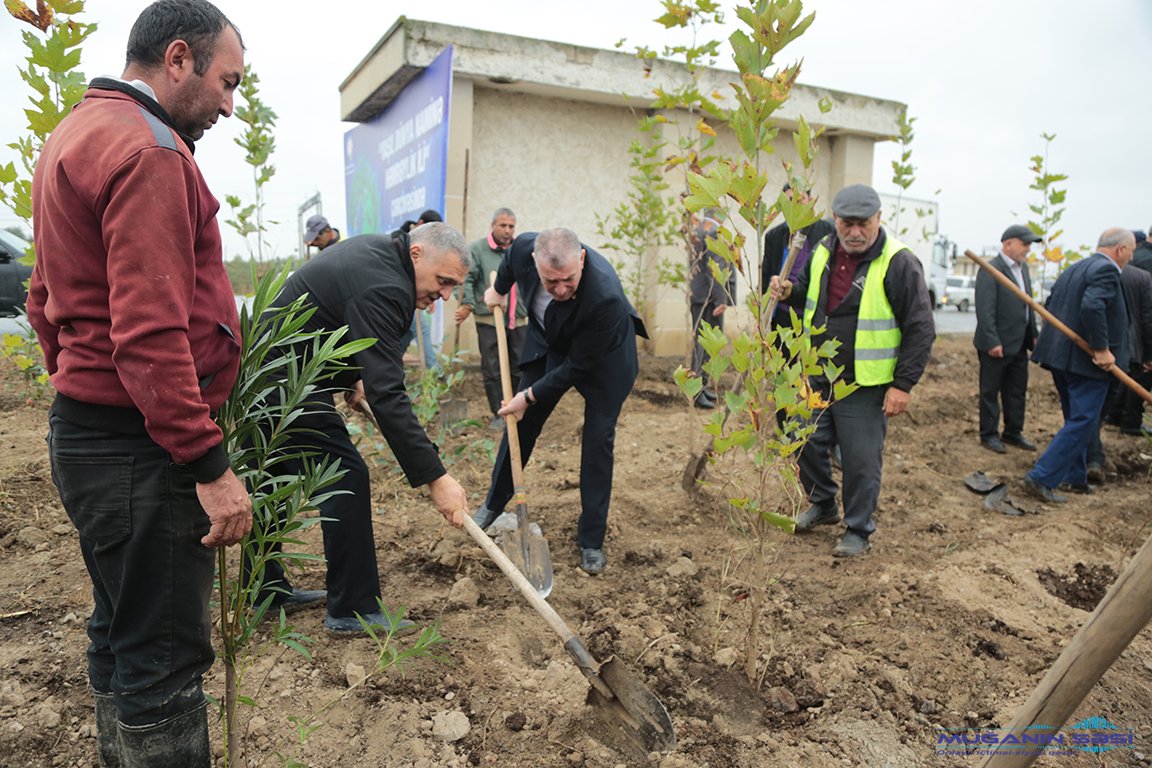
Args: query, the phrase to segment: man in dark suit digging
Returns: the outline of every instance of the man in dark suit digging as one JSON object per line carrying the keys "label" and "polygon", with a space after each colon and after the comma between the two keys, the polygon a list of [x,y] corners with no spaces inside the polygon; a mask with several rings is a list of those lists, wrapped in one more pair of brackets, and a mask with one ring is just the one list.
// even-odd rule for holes
{"label": "man in dark suit digging", "polygon": [[[501,305],[514,284],[529,313],[528,331],[520,358],[520,391],[500,409],[499,414],[516,416],[523,461],[527,462],[543,426],[564,394],[575,388],[585,400],[580,473],[581,514],[577,524],[582,570],[598,575],[607,564],[603,548],[613,476],[615,430],[618,416],[638,374],[636,335],[647,338],[645,327],[626,297],[614,269],[604,257],[581,244],[574,231],[558,228],[519,235],[509,248],[497,272],[495,284],[486,291],[484,299],[489,306]],[[499,449],[487,498],[474,515],[475,522],[485,530],[504,509],[514,493],[508,442],[506,434]]]}

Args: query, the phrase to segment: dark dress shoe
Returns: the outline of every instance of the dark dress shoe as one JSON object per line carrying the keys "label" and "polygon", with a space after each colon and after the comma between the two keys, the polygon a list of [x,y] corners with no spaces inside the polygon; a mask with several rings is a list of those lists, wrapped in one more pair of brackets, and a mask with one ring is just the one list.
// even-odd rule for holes
{"label": "dark dress shoe", "polygon": [[833,556],[838,558],[855,557],[864,554],[870,550],[870,545],[868,539],[848,530],[841,537],[833,552]]}
{"label": "dark dress shoe", "polygon": [[701,409],[714,409],[717,401],[707,398],[702,391],[694,400],[694,407]]}
{"label": "dark dress shoe", "polygon": [[1078,494],[1087,495],[1096,494],[1096,486],[1086,483],[1063,483],[1059,486],[1059,490]]}
{"label": "dark dress shoe", "polygon": [[1020,435],[1003,435],[1002,442],[1006,444],[1011,445],[1026,451],[1037,451],[1037,446],[1026,438]]}
{"label": "dark dress shoe", "polygon": [[1086,474],[1088,483],[1093,483],[1098,485],[1104,483],[1105,478],[1104,467],[1100,464],[1091,462],[1087,464]]}
{"label": "dark dress shoe", "polygon": [[415,623],[406,619],[402,619],[389,621],[383,613],[376,611],[359,616],[340,617],[326,616],[324,623],[326,629],[331,633],[337,635],[368,635],[361,620],[369,625],[373,632],[389,634],[396,636],[411,634],[417,630]]}
{"label": "dark dress shoe", "polygon": [[1007,453],[1007,449],[1002,440],[997,437],[991,437],[981,440],[981,445],[986,448],[994,452],[1001,454]]}
{"label": "dark dress shoe", "polygon": [[486,505],[482,504],[472,516],[473,521],[482,531],[486,531],[489,526],[493,523],[500,513],[490,510]]}
{"label": "dark dress shoe", "polygon": [[591,575],[596,575],[601,573],[604,569],[606,565],[606,556],[602,548],[581,548],[581,561],[580,568],[587,573]]}
{"label": "dark dress shoe", "polygon": [[1051,489],[1040,484],[1029,475],[1025,475],[1023,482],[1023,487],[1026,492],[1033,497],[1043,502],[1053,504],[1062,504],[1067,502],[1067,497],[1056,493]]}
{"label": "dark dress shoe", "polygon": [[[286,614],[291,614],[301,610],[322,605],[327,601],[327,590],[305,590],[292,587],[290,593],[275,592],[265,615],[266,618],[277,618],[282,608]],[[268,597],[268,592],[262,592],[258,599],[261,603]]]}
{"label": "dark dress shoe", "polygon": [[795,529],[798,532],[808,531],[819,525],[832,525],[837,523],[841,520],[838,511],[835,507],[828,509],[822,508],[814,503],[809,509],[802,513],[796,518]]}

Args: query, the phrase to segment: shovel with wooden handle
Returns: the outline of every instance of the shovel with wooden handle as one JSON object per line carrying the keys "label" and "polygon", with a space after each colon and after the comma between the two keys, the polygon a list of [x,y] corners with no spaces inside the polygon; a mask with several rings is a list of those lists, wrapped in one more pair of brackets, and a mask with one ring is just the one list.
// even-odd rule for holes
{"label": "shovel with wooden handle", "polygon": [[[500,532],[500,543],[505,553],[527,578],[541,598],[547,598],[553,588],[553,571],[548,544],[544,536],[528,524],[528,514],[517,422],[515,416],[507,415],[505,420],[510,462],[514,488],[513,501],[515,505],[516,530]],[[496,330],[500,362],[502,392],[505,404],[513,398],[507,340],[503,307],[497,305],[492,308]]]}
{"label": "shovel with wooden handle", "polygon": [[582,641],[538,592],[536,588],[504,553],[468,516],[463,515],[463,527],[513,583],[533,608],[562,640],[567,651],[591,685],[586,699],[619,745],[641,761],[650,752],[670,751],[676,748],[676,738],[673,724],[664,705],[641,681],[637,675],[613,656],[600,664],[590,654]]}
{"label": "shovel with wooden handle", "polygon": [[[1022,290],[1016,283],[986,261],[969,250],[964,254],[998,282],[1031,307],[1039,316],[1066,336],[1080,349],[1091,357],[1094,352],[1086,341],[1065,324],[1053,315],[1041,304]],[[1152,394],[1133,379],[1118,366],[1114,365],[1108,371],[1122,383],[1147,402],[1152,403]]]}

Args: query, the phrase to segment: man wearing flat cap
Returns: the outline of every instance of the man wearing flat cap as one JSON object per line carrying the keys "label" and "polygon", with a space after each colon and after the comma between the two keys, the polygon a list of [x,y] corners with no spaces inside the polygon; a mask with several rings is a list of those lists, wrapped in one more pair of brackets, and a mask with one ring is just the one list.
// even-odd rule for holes
{"label": "man wearing flat cap", "polygon": [[[1035,314],[1031,307],[982,269],[976,277],[975,294],[976,330],[973,341],[979,360],[979,424],[981,445],[1000,454],[1007,453],[1006,444],[1034,452],[1037,447],[1023,435],[1029,356],[1038,335]],[[1032,296],[1032,285],[1027,264],[1031,244],[1042,240],[1025,225],[1014,224],[1003,231],[1001,253],[988,262],[1020,287],[1027,294]],[[1003,408],[1003,432],[1000,431],[1001,403]]]}
{"label": "man wearing flat cap", "polygon": [[[886,233],[880,222],[880,200],[875,190],[865,185],[851,185],[837,193],[832,204],[835,232],[817,245],[807,265],[795,282],[772,277],[771,293],[803,313],[803,324],[813,334],[814,345],[833,338],[841,343],[832,362],[843,369],[843,378],[859,385],[853,393],[812,414],[817,426],[799,458],[801,481],[812,506],[795,520],[797,533],[841,522],[836,499],[839,489],[833,478],[829,452],[838,443],[842,453],[844,523],[846,527],[832,555],[847,558],[868,552],[879,497],[887,419],[906,411],[912,389],[923,374],[935,336],[932,307],[921,263],[907,247]],[[819,375],[809,382],[814,390],[830,401],[830,383]]]}
{"label": "man wearing flat cap", "polygon": [[324,216],[318,214],[310,217],[306,223],[304,238],[305,246],[314,247],[321,251],[340,240],[340,232],[332,227]]}

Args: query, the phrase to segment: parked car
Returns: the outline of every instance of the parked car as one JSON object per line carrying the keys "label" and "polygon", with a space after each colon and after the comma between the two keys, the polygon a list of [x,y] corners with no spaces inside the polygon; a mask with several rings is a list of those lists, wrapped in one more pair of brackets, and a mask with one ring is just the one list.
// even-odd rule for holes
{"label": "parked car", "polygon": [[974,302],[976,276],[949,276],[946,280],[946,288],[945,303],[954,306],[961,312],[967,312]]}
{"label": "parked car", "polygon": [[6,230],[0,230],[0,316],[14,316],[22,312],[26,301],[26,284],[32,274],[32,267],[22,263],[30,244],[22,238]]}

